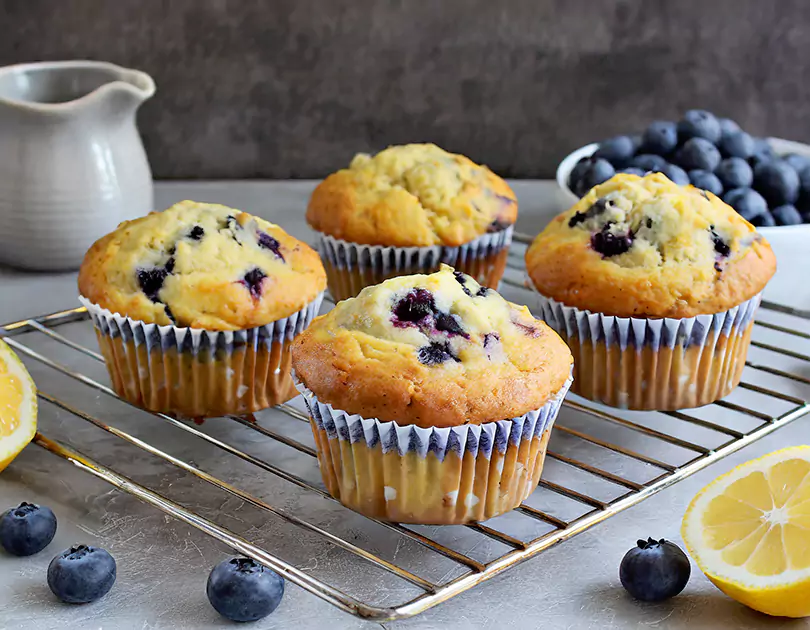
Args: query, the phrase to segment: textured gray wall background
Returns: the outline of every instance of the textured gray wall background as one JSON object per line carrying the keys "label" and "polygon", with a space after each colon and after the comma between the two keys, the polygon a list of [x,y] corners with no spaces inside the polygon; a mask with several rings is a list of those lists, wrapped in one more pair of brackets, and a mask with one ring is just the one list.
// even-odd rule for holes
{"label": "textured gray wall background", "polygon": [[501,174],[518,177],[550,177],[559,159],[572,149],[595,139],[641,128],[652,119],[674,117],[689,107],[705,107],[735,118],[752,132],[810,141],[810,63],[810,2],[804,0],[421,0],[0,0],[0,64],[70,58],[102,59],[145,70],[155,77],[159,93],[142,108],[139,121],[157,178],[258,178],[319,177],[345,164],[356,151],[374,151],[394,142],[431,141],[485,163]]}

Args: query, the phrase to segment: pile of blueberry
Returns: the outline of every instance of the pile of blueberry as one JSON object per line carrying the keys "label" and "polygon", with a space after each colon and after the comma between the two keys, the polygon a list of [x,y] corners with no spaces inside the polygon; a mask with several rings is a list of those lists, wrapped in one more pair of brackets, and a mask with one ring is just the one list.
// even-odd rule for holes
{"label": "pile of blueberry", "polygon": [[752,137],[730,119],[715,117],[711,112],[690,109],[679,122],[659,121],[651,123],[641,136],[620,136],[603,141],[592,156],[581,159],[572,170],[567,184],[576,195],[583,196],[593,187],[606,181],[618,172],[642,175],[649,172],[661,172],[678,185],[690,184],[718,195],[744,218],[756,226],[793,225],[810,222],[810,159],[796,154],[777,156],[765,139]]}
{"label": "pile of blueberry", "polygon": [[[232,558],[217,565],[209,575],[206,590],[211,605],[223,616],[233,621],[255,621],[268,615],[276,609],[284,595],[284,579],[266,567],[248,558]],[[100,598],[110,591],[116,581],[117,569],[115,560],[105,549],[77,544],[56,555],[50,563],[47,572],[47,583],[54,595],[64,602],[72,604],[90,603]],[[0,516],[0,545],[7,553],[17,556],[29,556],[44,550],[53,539],[57,528],[57,520],[52,510],[44,506],[23,502],[18,507],[9,509]]]}

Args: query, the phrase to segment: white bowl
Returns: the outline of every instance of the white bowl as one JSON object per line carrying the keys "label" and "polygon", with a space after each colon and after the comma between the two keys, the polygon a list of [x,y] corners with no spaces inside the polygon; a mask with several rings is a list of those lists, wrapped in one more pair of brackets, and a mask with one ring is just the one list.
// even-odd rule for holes
{"label": "white bowl", "polygon": [[[807,251],[810,246],[810,223],[796,226],[780,226],[757,228],[770,243],[777,257],[777,262],[780,272],[772,283],[774,289],[779,288],[775,293],[780,297],[769,295],[770,299],[791,303],[796,296],[795,287],[792,292],[785,282],[788,268],[805,263],[808,259]],[[556,180],[563,195],[573,206],[580,198],[574,194],[568,186],[568,181],[571,171],[580,159],[592,155],[598,147],[598,143],[593,143],[575,150],[563,159],[558,166],[556,173]],[[777,138],[767,138],[768,142],[778,156],[794,153],[810,158],[810,145]],[[810,299],[810,290],[802,288],[798,293],[807,293],[805,300]]]}

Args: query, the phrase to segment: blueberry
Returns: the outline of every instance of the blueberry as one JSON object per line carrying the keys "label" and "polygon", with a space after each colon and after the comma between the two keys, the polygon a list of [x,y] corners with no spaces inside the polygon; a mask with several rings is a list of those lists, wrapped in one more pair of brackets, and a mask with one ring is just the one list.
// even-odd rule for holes
{"label": "blueberry", "polygon": [[754,188],[764,197],[771,207],[794,203],[798,199],[800,184],[799,176],[793,168],[787,162],[780,160],[761,163],[754,168]]}
{"label": "blueberry", "polygon": [[441,313],[436,316],[436,329],[440,331],[446,332],[451,335],[460,335],[465,337],[469,336],[462,326],[458,317],[454,315],[446,313]]}
{"label": "blueberry", "polygon": [[766,139],[762,138],[756,138],[754,141],[754,151],[749,159],[750,163],[754,167],[761,163],[771,161],[777,158],[776,154]]}
{"label": "blueberry", "polygon": [[611,201],[605,198],[599,198],[584,212],[577,212],[569,219],[568,226],[569,228],[573,228],[591,218],[601,215],[612,203]]}
{"label": "blueberry", "polygon": [[257,232],[257,242],[260,247],[261,248],[270,250],[275,256],[283,262],[285,260],[280,250],[280,244],[278,240],[266,233],[262,232]]}
{"label": "blueberry", "polygon": [[810,224],[810,211],[805,211],[801,213],[802,218],[802,222],[805,224]]}
{"label": "blueberry", "polygon": [[739,125],[734,121],[728,118],[719,118],[718,120],[721,130],[721,138],[724,136],[740,130]]}
{"label": "blueberry", "polygon": [[477,292],[476,293],[476,297],[485,297],[489,294],[491,290],[488,287],[484,286],[480,286]]}
{"label": "blueberry", "polygon": [[747,162],[743,159],[739,157],[732,157],[723,160],[717,168],[715,173],[723,185],[726,190],[737,188],[746,188],[751,186],[753,182],[753,171]]}
{"label": "blueberry", "polygon": [[580,179],[577,183],[577,188],[573,191],[580,197],[584,196],[589,190],[613,177],[615,173],[614,167],[606,160],[599,158],[595,158],[585,171]]}
{"label": "blueberry", "polygon": [[112,587],[116,579],[116,563],[112,556],[104,549],[83,545],[76,545],[55,556],[48,567],[47,580],[51,591],[64,602],[79,604],[95,601],[107,593]]}
{"label": "blueberry", "polygon": [[650,154],[642,154],[635,157],[632,162],[633,166],[645,172],[658,172],[667,164],[666,160],[661,156]]}
{"label": "blueberry", "polygon": [[639,540],[637,546],[628,551],[622,559],[620,567],[620,579],[623,586],[632,596],[639,600],[649,602],[658,602],[678,595],[685,587],[691,575],[691,567],[688,557],[677,545],[663,539],[656,541],[650,538],[646,541]]}
{"label": "blueberry", "polygon": [[189,231],[188,238],[198,241],[201,240],[205,232],[203,226],[196,225]]}
{"label": "blueberry", "polygon": [[749,188],[736,188],[726,192],[722,199],[731,206],[745,219],[750,222],[757,216],[767,213],[768,209],[767,203],[763,197],[757,192]]}
{"label": "blueberry", "polygon": [[[147,269],[138,269],[136,273],[138,282],[141,289],[152,302],[159,302],[159,293],[163,285],[166,278],[170,272],[166,267],[154,267]],[[172,261],[172,270],[174,265]]]}
{"label": "blueberry", "polygon": [[263,291],[263,281],[267,276],[262,270],[256,267],[246,273],[241,283],[247,288],[254,299],[260,299]]}
{"label": "blueberry", "polygon": [[612,223],[607,223],[600,232],[597,232],[592,235],[591,242],[592,248],[606,258],[622,254],[628,251],[632,245],[633,241],[633,236],[632,232],[627,234],[614,234],[610,230]]}
{"label": "blueberry", "polygon": [[505,221],[499,219],[495,219],[488,225],[486,229],[487,233],[497,233],[502,231],[508,228],[512,224]]}
{"label": "blueberry", "polygon": [[593,161],[593,158],[589,157],[582,157],[573,168],[569,176],[568,183],[569,188],[573,191],[578,190],[578,185],[582,178],[585,172],[589,168]]}
{"label": "blueberry", "polygon": [[659,171],[665,175],[674,183],[680,185],[688,185],[690,182],[689,177],[683,169],[674,164],[667,164]]}
{"label": "blueberry", "polygon": [[728,243],[722,239],[719,234],[715,231],[713,224],[710,228],[710,237],[713,243],[716,253],[722,257],[727,257],[731,254],[731,249]]}
{"label": "blueberry", "polygon": [[724,156],[737,157],[748,159],[754,153],[755,145],[754,139],[746,132],[740,130],[728,134],[724,134],[718,145],[721,152]]}
{"label": "blueberry", "polygon": [[777,223],[773,215],[769,212],[765,212],[765,213],[758,215],[751,220],[752,225],[759,227],[773,227],[777,225]]}
{"label": "blueberry", "polygon": [[416,323],[422,320],[427,316],[435,313],[435,303],[433,295],[427,290],[421,288],[417,288],[412,290],[404,297],[397,302],[393,309],[393,313],[400,322]]}
{"label": "blueberry", "polygon": [[642,178],[645,174],[645,171],[635,166],[631,166],[623,169],[620,172],[622,173],[636,175]]}
{"label": "blueberry", "polygon": [[693,170],[688,173],[691,184],[696,187],[711,192],[719,197],[724,190],[723,185],[718,177],[714,174],[705,170]]}
{"label": "blueberry", "polygon": [[678,150],[675,155],[675,161],[680,166],[687,170],[700,169],[713,172],[717,167],[721,160],[720,153],[715,145],[704,138],[698,137],[688,139]]}
{"label": "blueberry", "polygon": [[685,141],[691,138],[702,138],[707,140],[714,145],[720,140],[721,134],[721,129],[720,124],[716,117],[710,112],[703,110],[689,110],[684,115],[683,119],[678,123],[677,128],[680,138]]}
{"label": "blueberry", "polygon": [[428,366],[438,365],[450,360],[461,362],[453,353],[448,342],[431,342],[428,346],[424,346],[418,350],[417,355],[420,362]]}
{"label": "blueberry", "polygon": [[655,121],[648,126],[642,137],[642,144],[640,150],[646,153],[662,156],[666,156],[676,148],[678,141],[677,125],[675,123],[666,121]]}
{"label": "blueberry", "polygon": [[810,159],[798,154],[792,153],[784,156],[782,159],[790,165],[800,175],[809,169],[810,169]]}
{"label": "blueberry", "polygon": [[470,277],[462,272],[458,271],[454,271],[453,274],[456,279],[462,287],[463,292],[468,296],[472,297],[472,293],[466,285],[466,281]]}
{"label": "blueberry", "polygon": [[536,338],[540,336],[539,330],[535,327],[513,319],[512,322],[523,334],[531,338]]}
{"label": "blueberry", "polygon": [[775,208],[770,212],[775,220],[777,225],[797,225],[802,223],[802,217],[796,207],[792,205],[786,204]]}
{"label": "blueberry", "polygon": [[206,593],[210,603],[219,614],[232,621],[241,622],[257,621],[272,613],[279,605],[284,594],[285,580],[273,571],[249,558],[232,558],[217,565],[210,573],[206,587]]}
{"label": "blueberry", "polygon": [[594,158],[601,158],[606,160],[616,168],[620,168],[629,164],[634,154],[636,148],[632,139],[627,136],[618,136],[604,141],[600,143],[598,148],[593,155]]}
{"label": "blueberry", "polygon": [[28,556],[37,553],[46,547],[52,540],[56,532],[57,522],[55,515],[50,508],[33,504],[22,502],[19,506],[8,510],[0,516],[0,544],[8,553],[18,556]]}

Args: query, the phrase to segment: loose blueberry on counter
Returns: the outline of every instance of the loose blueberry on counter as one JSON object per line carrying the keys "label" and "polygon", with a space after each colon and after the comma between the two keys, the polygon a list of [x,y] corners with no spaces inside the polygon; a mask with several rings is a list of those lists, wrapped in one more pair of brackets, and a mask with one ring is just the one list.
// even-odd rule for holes
{"label": "loose blueberry on counter", "polygon": [[285,260],[280,250],[280,244],[278,240],[266,233],[262,232],[257,232],[257,240],[258,244],[261,248],[270,250],[278,258],[284,263]]}
{"label": "loose blueberry on counter", "polygon": [[189,231],[188,238],[198,241],[201,240],[205,233],[204,227],[196,225]]}
{"label": "loose blueberry on counter", "polygon": [[658,172],[667,165],[666,160],[661,156],[650,154],[640,154],[635,157],[632,162],[632,166],[640,169],[645,172]]}
{"label": "loose blueberry on counter", "polygon": [[802,217],[801,215],[795,206],[786,204],[786,205],[779,206],[770,211],[777,225],[785,226],[790,225],[798,225],[802,223]]}
{"label": "loose blueberry on counter", "polygon": [[16,556],[28,556],[37,553],[43,549],[53,540],[57,527],[57,519],[50,508],[29,503],[23,501],[18,507],[7,510],[0,517],[0,545],[9,553]]}
{"label": "loose blueberry on counter", "polygon": [[728,118],[719,118],[718,120],[721,130],[721,138],[732,133],[740,130],[739,125],[734,121]]}
{"label": "loose blueberry on counter", "polygon": [[693,170],[688,173],[691,184],[696,187],[713,193],[718,196],[722,195],[724,188],[720,180],[715,174],[705,170],[701,170]]}
{"label": "loose blueberry on counter", "polygon": [[632,139],[627,136],[618,136],[601,142],[592,157],[604,159],[611,163],[614,167],[619,168],[629,164],[635,152],[636,147]]}
{"label": "loose blueberry on counter", "polygon": [[745,219],[750,222],[756,217],[768,212],[767,202],[759,193],[749,188],[736,188],[726,192],[722,199],[731,206]]}
{"label": "loose blueberry on counter", "polygon": [[677,151],[674,158],[676,163],[683,168],[687,170],[701,169],[714,172],[721,160],[721,156],[716,146],[706,139],[701,137],[694,137],[686,141]]}
{"label": "loose blueberry on counter", "polygon": [[622,559],[619,572],[622,585],[636,599],[647,602],[659,602],[675,596],[682,592],[691,577],[691,567],[688,557],[677,545],[663,539],[656,541],[649,537],[647,541],[639,540],[637,546],[628,551]]}
{"label": "loose blueberry on counter", "polygon": [[777,158],[776,153],[765,138],[754,138],[755,149],[749,160],[753,168],[762,163],[772,161]]}
{"label": "loose blueberry on counter", "polygon": [[429,345],[419,348],[417,355],[419,361],[425,365],[430,366],[438,365],[446,362],[452,360],[460,363],[460,359],[453,354],[448,342],[431,342]]}
{"label": "loose blueberry on counter", "polygon": [[753,171],[748,163],[743,159],[739,157],[731,157],[722,161],[716,169],[715,174],[721,182],[726,190],[737,188],[746,188],[751,186],[753,182]]}
{"label": "loose blueberry on counter", "polygon": [[810,224],[810,210],[806,210],[802,212],[801,211],[802,220],[804,224]]}
{"label": "loose blueberry on counter", "polygon": [[678,143],[677,125],[673,122],[663,121],[655,121],[648,126],[642,137],[641,152],[663,156],[670,154],[676,147]]}
{"label": "loose blueberry on counter", "polygon": [[425,289],[419,288],[415,288],[404,297],[398,301],[393,310],[394,315],[401,322],[415,323],[420,321],[429,315],[434,314],[436,310],[434,298],[432,294]]}
{"label": "loose blueberry on counter", "polygon": [[711,144],[715,144],[721,139],[721,129],[720,124],[716,117],[710,112],[703,110],[689,110],[684,115],[681,121],[678,122],[677,128],[680,140],[685,141],[692,138],[702,138],[708,140]]}
{"label": "loose blueberry on counter", "polygon": [[722,154],[727,157],[737,157],[747,159],[753,155],[755,148],[755,143],[753,138],[747,133],[741,130],[740,130],[723,135],[718,145]]}
{"label": "loose blueberry on counter", "polygon": [[593,162],[593,158],[589,157],[582,157],[573,168],[569,176],[568,184],[569,188],[573,191],[577,190],[578,184],[584,174]]}
{"label": "loose blueberry on counter", "polygon": [[623,169],[619,171],[620,173],[636,175],[642,178],[645,174],[645,171],[635,166],[631,166]]}
{"label": "loose blueberry on counter", "polygon": [[47,573],[47,579],[50,589],[58,598],[67,603],[78,604],[87,603],[97,600],[110,591],[116,579],[116,563],[112,556],[104,549],[83,545],[75,545],[56,556],[50,563]]}
{"label": "loose blueberry on counter", "polygon": [[756,216],[751,220],[752,225],[759,227],[773,227],[777,225],[777,223],[773,215],[769,211],[764,213]]}
{"label": "loose blueberry on counter", "polygon": [[595,158],[591,163],[576,183],[575,194],[581,197],[585,195],[590,189],[606,181],[615,175],[615,169],[608,161],[600,158]]}
{"label": "loose blueberry on counter", "polygon": [[246,273],[241,283],[248,289],[252,297],[257,300],[262,297],[263,287],[263,282],[267,275],[260,269],[256,267]]}
{"label": "loose blueberry on counter", "polygon": [[249,558],[232,558],[217,565],[211,572],[207,580],[206,593],[210,603],[219,614],[232,621],[239,622],[256,621],[269,615],[278,607],[284,594],[284,579],[273,571]]}
{"label": "loose blueberry on counter", "polygon": [[690,182],[688,174],[681,168],[675,164],[667,163],[663,168],[658,171],[662,173],[675,184],[680,185],[688,185]]}
{"label": "loose blueberry on counter", "polygon": [[591,240],[591,245],[594,250],[599,253],[605,258],[623,254],[629,250],[633,242],[633,236],[632,232],[625,234],[614,234],[610,230],[612,223],[607,223],[600,232],[593,233]]}
{"label": "loose blueberry on counter", "polygon": [[757,165],[754,170],[754,187],[765,199],[773,207],[785,204],[794,204],[798,198],[800,182],[797,172],[786,162],[782,160],[775,160]]}

